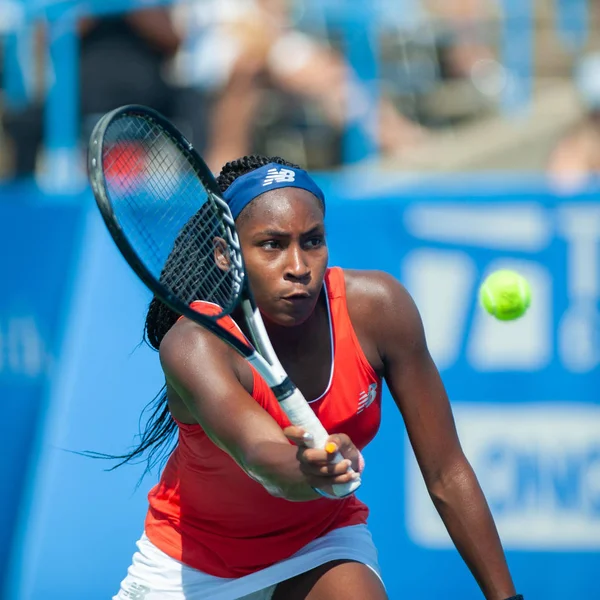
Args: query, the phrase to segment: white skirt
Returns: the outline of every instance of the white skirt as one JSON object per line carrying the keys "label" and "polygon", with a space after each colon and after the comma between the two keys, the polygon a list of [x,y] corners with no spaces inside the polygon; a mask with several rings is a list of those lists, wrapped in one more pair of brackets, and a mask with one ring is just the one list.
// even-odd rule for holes
{"label": "white skirt", "polygon": [[357,525],[337,529],[311,542],[291,557],[262,570],[240,578],[222,578],[213,576],[183,564],[170,557],[155,546],[144,533],[137,543],[138,551],[134,554],[132,563],[118,593],[112,600],[270,600],[277,584],[333,560],[347,559],[362,563],[369,567],[381,578],[376,549],[367,525]]}

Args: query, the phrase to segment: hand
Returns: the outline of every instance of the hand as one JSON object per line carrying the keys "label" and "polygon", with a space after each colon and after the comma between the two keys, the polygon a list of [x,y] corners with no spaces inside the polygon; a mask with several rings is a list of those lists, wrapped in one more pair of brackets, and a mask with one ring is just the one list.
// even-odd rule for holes
{"label": "hand", "polygon": [[[359,451],[348,436],[344,434],[336,434],[329,436],[326,449],[312,448],[312,437],[301,428],[295,426],[291,426],[284,429],[284,433],[288,439],[298,447],[297,456],[301,471],[305,476],[307,484],[314,488],[318,488],[327,494],[333,495],[333,485],[346,483],[358,478],[364,467],[364,461]],[[338,451],[344,459],[340,462],[333,463]]]}

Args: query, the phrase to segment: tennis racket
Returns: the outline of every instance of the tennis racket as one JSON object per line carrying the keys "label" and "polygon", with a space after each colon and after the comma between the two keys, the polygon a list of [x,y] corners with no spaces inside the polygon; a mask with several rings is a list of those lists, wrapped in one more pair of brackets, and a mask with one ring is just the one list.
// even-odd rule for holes
{"label": "tennis racket", "polygon": [[[156,112],[144,106],[128,105],[109,112],[100,119],[91,134],[88,156],[89,177],[96,201],[109,232],[129,265],[155,296],[177,313],[190,319],[219,337],[247,360],[266,381],[291,422],[312,434],[314,447],[324,448],[329,435],[300,391],[288,377],[274,351],[247,282],[241,248],[232,215],[210,170],[192,146],[172,123]],[[240,305],[254,346],[249,346],[219,325],[218,320],[234,311]],[[348,483],[334,485],[334,495],[341,497],[351,494],[360,486],[360,479]],[[216,307],[211,315],[202,314],[189,307],[196,300],[205,301]],[[338,452],[335,462],[342,460]]]}

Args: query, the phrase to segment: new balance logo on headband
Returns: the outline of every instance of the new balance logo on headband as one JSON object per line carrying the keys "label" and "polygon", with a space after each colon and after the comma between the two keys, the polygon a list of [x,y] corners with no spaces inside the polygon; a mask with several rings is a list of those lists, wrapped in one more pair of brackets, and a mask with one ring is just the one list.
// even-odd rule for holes
{"label": "new balance logo on headband", "polygon": [[272,168],[267,171],[267,175],[262,183],[262,187],[270,185],[275,182],[279,183],[282,182],[293,182],[295,179],[295,172],[291,170],[283,168],[280,169]]}

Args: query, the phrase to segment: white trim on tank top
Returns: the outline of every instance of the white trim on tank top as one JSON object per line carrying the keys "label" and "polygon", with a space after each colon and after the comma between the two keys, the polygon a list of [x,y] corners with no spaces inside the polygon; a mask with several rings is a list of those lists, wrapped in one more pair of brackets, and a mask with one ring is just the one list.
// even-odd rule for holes
{"label": "white trim on tank top", "polygon": [[307,401],[310,404],[320,400],[329,392],[333,382],[335,366],[335,349],[332,318],[330,302],[327,286],[327,284],[324,280],[324,290],[325,294],[329,326],[330,343],[331,353],[331,367],[329,380],[325,391],[315,399]]}

